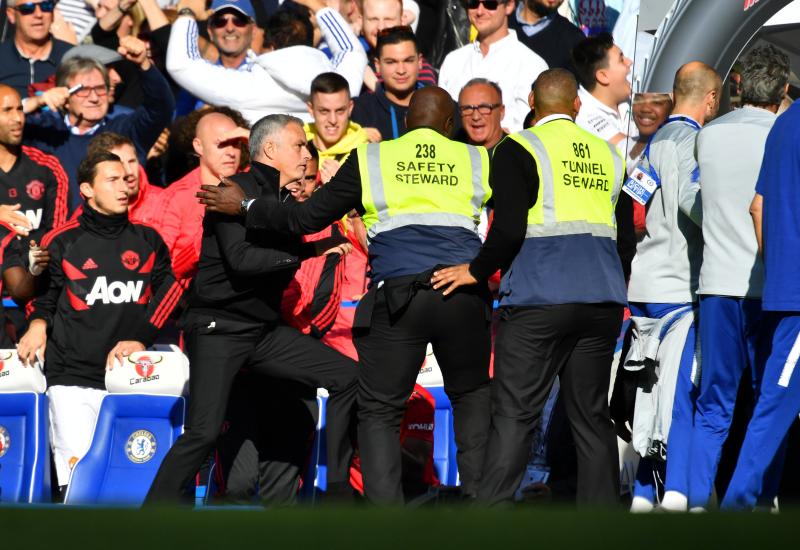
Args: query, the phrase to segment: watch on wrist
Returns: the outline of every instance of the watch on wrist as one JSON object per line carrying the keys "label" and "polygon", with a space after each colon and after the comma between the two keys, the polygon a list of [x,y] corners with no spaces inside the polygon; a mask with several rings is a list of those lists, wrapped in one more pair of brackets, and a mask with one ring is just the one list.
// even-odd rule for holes
{"label": "watch on wrist", "polygon": [[178,11],[178,16],[189,16],[193,18],[195,18],[195,14],[193,10],[192,9],[188,7],[184,7]]}

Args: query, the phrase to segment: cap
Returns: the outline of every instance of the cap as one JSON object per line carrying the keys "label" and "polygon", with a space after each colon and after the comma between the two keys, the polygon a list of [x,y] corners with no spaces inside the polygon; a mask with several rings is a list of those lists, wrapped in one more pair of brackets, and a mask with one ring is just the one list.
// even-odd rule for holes
{"label": "cap", "polygon": [[74,46],[65,53],[61,60],[62,62],[75,57],[82,57],[94,59],[105,65],[108,65],[123,60],[123,57],[117,52],[108,48],[92,44]]}
{"label": "cap", "polygon": [[255,12],[250,0],[213,0],[211,7],[212,12],[215,14],[224,9],[232,9],[239,12],[253,20],[255,20]]}

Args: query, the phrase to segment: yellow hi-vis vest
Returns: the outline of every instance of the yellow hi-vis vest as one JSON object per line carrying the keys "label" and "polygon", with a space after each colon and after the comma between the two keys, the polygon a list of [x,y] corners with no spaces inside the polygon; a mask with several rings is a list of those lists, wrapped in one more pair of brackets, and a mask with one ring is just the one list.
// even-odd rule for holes
{"label": "yellow hi-vis vest", "polygon": [[526,238],[508,270],[503,274],[499,296],[500,306],[531,306],[579,303],[626,303],[626,288],[616,244],[615,208],[624,173],[624,161],[616,147],[580,128],[568,119],[555,119],[542,125],[508,136],[534,157],[538,174],[539,184],[536,202],[528,211]]}
{"label": "yellow hi-vis vest", "polygon": [[569,119],[556,119],[549,122],[509,136],[525,148],[535,158],[539,180],[539,186],[536,204],[528,211],[526,238],[583,234],[616,239],[616,227],[615,210],[625,168],[623,157],[615,146],[582,129]]}
{"label": "yellow hi-vis vest", "polygon": [[408,132],[398,139],[361,145],[357,149],[362,188],[362,202],[365,212],[362,217],[370,240],[382,232],[410,225],[461,227],[477,233],[482,208],[491,196],[491,190],[488,184],[489,163],[487,149],[453,141],[428,128],[419,128]]}

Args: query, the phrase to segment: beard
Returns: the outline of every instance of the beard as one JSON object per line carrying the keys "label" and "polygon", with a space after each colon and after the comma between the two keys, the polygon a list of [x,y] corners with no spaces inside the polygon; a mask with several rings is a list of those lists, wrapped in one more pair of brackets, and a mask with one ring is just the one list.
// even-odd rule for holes
{"label": "beard", "polygon": [[558,6],[554,7],[548,7],[536,1],[538,0],[526,0],[526,4],[528,8],[541,17],[547,17],[556,13],[558,9]]}

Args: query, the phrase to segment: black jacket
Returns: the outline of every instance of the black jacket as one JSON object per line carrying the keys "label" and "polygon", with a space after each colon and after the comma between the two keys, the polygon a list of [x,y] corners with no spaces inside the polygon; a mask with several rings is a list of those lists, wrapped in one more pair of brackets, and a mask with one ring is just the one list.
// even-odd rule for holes
{"label": "black jacket", "polygon": [[[194,279],[192,295],[189,302],[189,312],[238,320],[274,324],[279,321],[281,314],[280,304],[283,292],[290,282],[302,259],[313,255],[313,244],[303,244],[300,236],[259,229],[247,229],[243,217],[222,215],[208,212],[203,219],[203,235],[198,270]],[[286,200],[291,200],[291,196],[279,190],[279,172],[273,168],[254,161],[250,172],[237,174],[231,178],[242,188],[248,197],[261,199],[273,209]]]}
{"label": "black jacket", "polygon": [[508,18],[509,28],[514,29],[520,41],[545,60],[550,68],[562,68],[575,73],[571,58],[571,52],[575,45],[586,38],[580,29],[558,13],[554,14],[553,19],[547,27],[530,37],[525,34],[519,27],[515,11]]}
{"label": "black jacket", "polygon": [[30,319],[44,319],[49,327],[44,370],[49,384],[74,385],[103,389],[107,354],[121,340],[135,340],[149,346],[177,303],[184,290],[173,276],[168,249],[158,234],[152,227],[129,222],[126,215],[106,216],[85,205],[82,214],[72,221],[46,235],[42,243],[50,252],[48,291],[35,299]]}
{"label": "black jacket", "polygon": [[384,141],[402,136],[406,131],[405,119],[408,107],[395,104],[386,97],[383,87],[379,86],[374,93],[366,93],[354,98],[354,106],[351,117],[353,121],[366,128],[373,127],[378,129]]}

